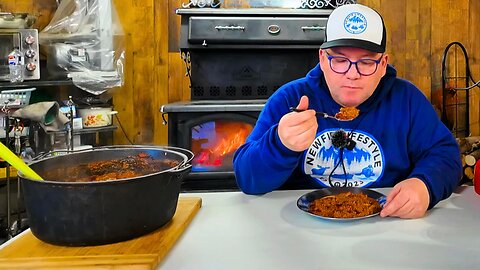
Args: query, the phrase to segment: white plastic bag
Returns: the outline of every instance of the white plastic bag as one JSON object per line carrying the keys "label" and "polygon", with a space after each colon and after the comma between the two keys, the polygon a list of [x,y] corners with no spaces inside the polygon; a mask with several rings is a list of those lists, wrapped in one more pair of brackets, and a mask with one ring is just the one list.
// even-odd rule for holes
{"label": "white plastic bag", "polygon": [[63,0],[60,4],[51,21],[39,34],[40,44],[46,47],[48,52],[47,65],[50,73],[54,74],[61,70],[70,78],[77,87],[94,94],[98,95],[112,88],[122,86],[124,82],[124,71],[125,56],[124,33],[120,23],[112,0]]}

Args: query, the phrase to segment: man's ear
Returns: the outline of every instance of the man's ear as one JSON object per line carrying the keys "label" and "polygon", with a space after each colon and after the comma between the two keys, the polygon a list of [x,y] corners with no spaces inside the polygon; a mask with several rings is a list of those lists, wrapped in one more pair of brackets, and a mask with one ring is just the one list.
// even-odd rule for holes
{"label": "man's ear", "polygon": [[385,76],[387,68],[388,60],[389,55],[388,54],[384,54],[384,57],[383,55],[380,65],[381,63],[381,70],[383,74],[382,73],[382,77]]}
{"label": "man's ear", "polygon": [[324,56],[325,52],[323,49],[319,49],[319,60],[321,63],[324,59],[323,54]]}
{"label": "man's ear", "polygon": [[383,58],[382,59],[382,65],[386,66],[388,63],[388,59],[389,55],[388,54],[384,54]]}

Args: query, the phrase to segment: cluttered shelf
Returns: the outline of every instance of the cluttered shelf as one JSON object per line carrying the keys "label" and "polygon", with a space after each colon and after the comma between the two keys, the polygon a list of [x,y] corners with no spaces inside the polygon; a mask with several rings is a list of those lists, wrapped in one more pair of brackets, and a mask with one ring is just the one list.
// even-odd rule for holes
{"label": "cluttered shelf", "polygon": [[45,60],[40,60],[40,79],[36,80],[25,80],[21,82],[12,82],[6,81],[0,82],[0,90],[11,89],[15,89],[35,87],[63,86],[69,86],[74,85],[72,79],[65,76],[61,76],[52,74],[50,73]]}

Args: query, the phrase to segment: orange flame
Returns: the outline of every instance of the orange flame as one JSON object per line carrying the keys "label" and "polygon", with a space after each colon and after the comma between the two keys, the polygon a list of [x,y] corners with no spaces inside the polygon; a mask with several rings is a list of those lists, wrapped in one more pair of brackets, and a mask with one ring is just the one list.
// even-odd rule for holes
{"label": "orange flame", "polygon": [[242,122],[223,122],[217,121],[215,127],[217,141],[208,149],[201,149],[196,156],[195,160],[198,165],[209,166],[221,166],[225,163],[231,162],[234,153],[241,145],[245,143],[247,137],[253,129],[253,125]]}
{"label": "orange flame", "polygon": [[232,129],[234,130],[238,130],[238,133],[230,134],[228,134],[228,137],[222,139],[220,143],[212,150],[209,150],[213,153],[215,153],[221,156],[224,156],[228,154],[232,153],[238,149],[245,141],[250,132],[246,129],[244,128],[240,128],[242,129]]}

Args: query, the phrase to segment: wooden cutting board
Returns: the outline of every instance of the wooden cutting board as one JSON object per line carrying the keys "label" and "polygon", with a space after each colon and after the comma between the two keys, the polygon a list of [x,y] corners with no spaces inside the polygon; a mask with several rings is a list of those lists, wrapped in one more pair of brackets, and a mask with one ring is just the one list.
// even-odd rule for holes
{"label": "wooden cutting board", "polygon": [[202,198],[194,197],[180,197],[175,215],[170,222],[161,228],[149,234],[127,241],[106,245],[82,247],[65,247],[48,244],[38,239],[29,230],[9,241],[0,251],[0,269],[57,269],[73,269],[77,270],[84,269],[132,270],[155,269],[160,263],[201,207]]}

